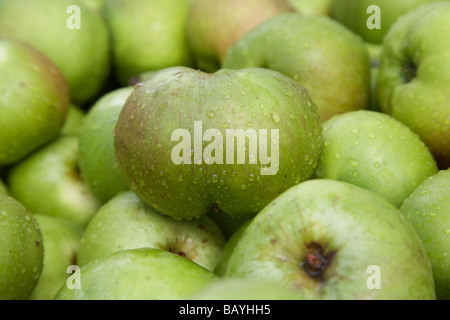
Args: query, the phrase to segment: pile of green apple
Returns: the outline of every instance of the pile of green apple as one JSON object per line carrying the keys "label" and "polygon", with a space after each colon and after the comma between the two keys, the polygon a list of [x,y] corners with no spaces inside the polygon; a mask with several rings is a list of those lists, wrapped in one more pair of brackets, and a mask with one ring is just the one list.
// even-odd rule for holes
{"label": "pile of green apple", "polygon": [[368,299],[399,300],[450,299],[450,1],[423,0],[85,0],[0,0],[0,300],[99,299],[176,299],[265,300]]}

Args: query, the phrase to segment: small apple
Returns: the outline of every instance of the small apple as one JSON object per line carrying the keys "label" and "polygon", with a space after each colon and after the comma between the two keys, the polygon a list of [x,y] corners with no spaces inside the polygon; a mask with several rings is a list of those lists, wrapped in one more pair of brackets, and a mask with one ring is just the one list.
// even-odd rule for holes
{"label": "small apple", "polygon": [[378,112],[361,110],[340,115],[334,117],[323,124],[323,149],[316,172],[318,178],[338,180],[350,183],[374,192],[392,202],[395,206],[400,207],[406,197],[410,195],[416,187],[429,177],[438,172],[436,163],[432,155],[420,138],[407,127],[400,122],[389,116]]}
{"label": "small apple", "polygon": [[81,175],[97,198],[104,202],[109,200],[121,191],[129,190],[129,186],[125,181],[117,164],[114,148],[114,139],[113,132],[117,122],[120,113],[127,99],[133,90],[133,87],[116,89],[108,93],[93,105],[89,111],[80,130],[79,164]]}
{"label": "small apple", "polygon": [[285,13],[260,24],[244,36],[231,47],[223,64],[223,68],[236,69],[255,67],[263,67],[283,73],[298,82],[307,89],[312,99],[316,104],[322,120],[326,120],[333,115],[355,110],[364,109],[369,106],[370,82],[370,66],[368,54],[364,44],[361,39],[346,28],[328,17],[315,15],[304,15],[297,13]]}
{"label": "small apple", "polygon": [[423,243],[432,264],[437,296],[438,299],[446,300],[450,300],[450,195],[450,168],[436,174],[425,181],[406,199],[400,209],[415,228],[419,236]]}
{"label": "small apple", "polygon": [[[304,300],[301,292],[296,291],[281,285],[277,283],[265,280],[245,279],[238,279],[230,278],[218,281],[201,290],[196,294],[188,299],[191,300]],[[263,309],[261,312],[270,312],[270,310]]]}
{"label": "small apple", "polygon": [[183,256],[207,269],[212,271],[225,243],[224,237],[220,229],[206,216],[197,220],[183,221],[178,221],[158,213],[143,203],[131,190],[117,195],[100,209],[89,223],[82,238],[77,264],[82,266],[93,260],[121,250],[140,248],[145,247],[165,250]]}
{"label": "small apple", "polygon": [[83,121],[85,115],[85,111],[77,106],[73,105],[70,105],[66,120],[60,132],[61,135],[79,135],[79,131]]}
{"label": "small apple", "polygon": [[[0,103],[0,166],[10,165],[15,163],[39,147],[55,138],[59,134],[67,115],[69,104],[69,91],[62,75],[49,59],[32,46],[18,41],[0,38],[0,86],[1,90]],[[0,2],[0,16],[2,15],[1,8],[3,2]]]}
{"label": "small apple", "polygon": [[34,218],[19,202],[8,196],[0,193],[0,300],[21,300],[28,299],[37,283],[43,267],[43,253],[42,236],[37,223]]}
{"label": "small apple", "polygon": [[43,236],[44,254],[43,269],[38,282],[33,292],[30,297],[31,300],[52,300],[55,295],[67,279],[67,268],[72,265],[75,265],[77,253],[82,234],[82,229],[73,223],[65,220],[45,215],[34,214],[34,216],[38,224]]}
{"label": "small apple", "polygon": [[[343,24],[362,37],[365,41],[377,44],[381,44],[386,34],[399,17],[420,6],[427,3],[436,2],[436,0],[351,0],[332,0],[331,11],[331,16]],[[375,17],[380,23],[380,28],[369,28],[368,23],[370,24]],[[374,10],[371,6],[377,6],[379,9]]]}
{"label": "small apple", "polygon": [[146,71],[181,65],[186,66],[191,66],[192,60],[186,33],[186,23],[191,3],[191,0],[136,0],[132,1],[124,0],[106,0],[103,7],[103,13],[110,31],[112,41],[114,61],[117,77],[123,85],[127,85],[130,79]]}
{"label": "small apple", "polygon": [[405,299],[435,299],[435,290],[431,265],[424,248],[415,230],[399,210],[386,200],[371,192],[347,183],[329,180],[310,180],[292,188],[276,199],[258,214],[247,228],[232,253],[225,275],[227,277],[250,278],[276,282],[298,291],[307,299],[330,299],[334,300],[373,299],[390,300]]}
{"label": "small apple", "polygon": [[94,196],[80,176],[78,166],[78,138],[74,136],[62,136],[15,166],[10,170],[8,180],[11,194],[33,213],[53,216],[69,220],[83,227],[85,226],[101,205],[100,201]]}
{"label": "small apple", "polygon": [[193,295],[206,286],[217,280],[215,275],[192,261],[169,252],[157,249],[141,248],[142,249],[123,250],[93,261],[84,266],[78,271],[81,289],[69,289],[65,284],[55,296],[55,300],[172,300],[185,299]]}
{"label": "small apple", "polygon": [[288,1],[282,0],[195,0],[192,5],[187,24],[187,32],[190,46],[194,54],[197,66],[204,71],[209,72],[214,72],[219,69],[229,49],[232,45],[249,31],[264,21],[283,12],[293,11],[293,8],[289,5]]}
{"label": "small apple", "polygon": [[405,124],[418,134],[429,148],[443,169],[450,167],[450,41],[448,35],[450,31],[450,2],[442,1],[423,6],[400,18],[385,37],[381,58],[381,64],[378,82],[378,97],[382,111],[391,115]]}
{"label": "small apple", "polygon": [[174,67],[155,73],[149,80],[138,84],[122,109],[115,131],[115,148],[118,164],[131,188],[146,203],[160,213],[179,219],[197,218],[215,209],[219,209],[236,218],[253,216],[274,198],[290,187],[312,176],[321,150],[321,126],[316,107],[302,87],[290,78],[274,71],[258,68],[237,71],[223,70],[209,74],[183,67]]}
{"label": "small apple", "polygon": [[70,87],[70,92],[74,103],[81,106],[96,96],[102,88],[109,71],[109,46],[107,29],[100,15],[86,7],[80,1],[66,0],[0,0],[0,38],[13,38],[25,41],[31,44],[48,56],[61,71]]}

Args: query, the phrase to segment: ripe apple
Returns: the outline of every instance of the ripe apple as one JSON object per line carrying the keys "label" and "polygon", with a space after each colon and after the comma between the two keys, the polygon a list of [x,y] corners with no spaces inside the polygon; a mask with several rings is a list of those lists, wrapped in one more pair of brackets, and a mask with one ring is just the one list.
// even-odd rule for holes
{"label": "ripe apple", "polygon": [[264,21],[283,12],[293,11],[293,8],[289,5],[288,1],[282,0],[194,0],[187,23],[187,32],[190,46],[194,54],[197,66],[204,71],[209,72],[214,72],[219,69],[229,49],[232,45],[249,31]]}
{"label": "ripe apple", "polygon": [[444,1],[426,5],[400,18],[386,36],[383,47],[380,72],[378,82],[378,96],[382,111],[388,113],[408,126],[420,136],[435,156],[443,169],[450,167],[450,55],[448,54],[450,46],[450,39],[448,35],[450,31],[450,2]]}
{"label": "ripe apple", "polygon": [[399,210],[386,200],[371,192],[344,182],[328,180],[310,180],[292,188],[276,199],[255,217],[242,236],[231,255],[225,276],[232,277],[250,278],[273,281],[299,291],[307,299],[380,299],[385,300],[408,299],[435,299],[435,290],[431,265],[424,248],[415,230]]}
{"label": "ripe apple", "polygon": [[127,85],[130,79],[146,71],[180,65],[191,66],[192,59],[186,34],[186,23],[191,3],[191,0],[136,0],[132,1],[124,0],[106,0],[103,7],[103,13],[108,25],[112,39],[114,62],[117,77],[123,85]]}
{"label": "ripe apple", "polygon": [[0,300],[19,300],[28,299],[37,283],[43,267],[43,253],[42,236],[37,223],[34,218],[19,202],[8,196],[0,193]]}
{"label": "ripe apple", "polygon": [[269,202],[288,188],[312,176],[321,148],[321,126],[316,107],[302,87],[291,79],[277,72],[261,68],[247,69],[238,71],[222,70],[214,74],[209,74],[183,67],[174,67],[155,73],[151,79],[137,85],[121,112],[115,131],[115,149],[119,166],[132,189],[145,202],[160,213],[179,219],[197,218],[217,208],[236,218],[255,215]]}
{"label": "ripe apple", "polygon": [[15,166],[10,170],[8,180],[11,194],[33,213],[53,216],[66,219],[84,227],[99,208],[101,203],[91,192],[80,176],[77,162],[78,156],[78,138],[74,136],[63,136],[43,148]]}
{"label": "ripe apple", "polygon": [[[206,287],[193,296],[188,299],[191,300],[303,300],[303,297],[301,293],[281,285],[277,283],[265,280],[245,279],[240,279],[228,278],[214,283]],[[263,309],[260,312],[267,311]]]}
{"label": "ripe apple", "polygon": [[404,125],[390,116],[378,112],[361,110],[340,115],[334,117],[323,124],[323,149],[316,172],[318,178],[338,180],[350,183],[374,192],[392,202],[395,206],[400,207],[403,202],[414,190],[419,185],[430,176],[438,172],[436,163],[431,153],[417,135]]}
{"label": "ripe apple", "polygon": [[370,80],[370,67],[368,54],[364,44],[359,37],[335,21],[325,16],[309,15],[304,15],[297,13],[286,13],[270,19],[253,29],[231,47],[223,64],[224,68],[238,69],[252,67],[262,67],[278,71],[294,79],[307,89],[312,99],[316,104],[322,120],[326,120],[336,114],[367,108],[369,104]]}
{"label": "ripe apple", "polygon": [[207,269],[212,271],[225,243],[224,237],[220,229],[206,216],[197,220],[183,221],[178,221],[158,213],[143,203],[132,191],[119,194],[102,207],[88,224],[82,239],[78,257],[77,264],[82,266],[93,260],[121,250],[140,248],[145,247],[165,250],[183,256]]}
{"label": "ripe apple", "polygon": [[96,96],[100,91],[109,72],[109,46],[107,29],[100,15],[86,7],[80,1],[64,0],[0,0],[0,37],[15,38],[28,42],[48,56],[61,71],[69,85],[73,102],[80,105],[84,104]]}
{"label": "ripe apple", "polygon": [[79,131],[83,121],[85,115],[85,111],[77,106],[76,106],[72,104],[69,108],[66,120],[60,132],[61,135],[79,135]]}
{"label": "ripe apple", "polygon": [[[10,165],[18,161],[39,147],[53,139],[59,134],[67,115],[69,104],[69,95],[68,88],[61,74],[51,61],[35,48],[22,42],[6,39],[0,39],[0,141],[0,166]],[[0,2],[0,17],[2,14],[2,2]]]}
{"label": "ripe apple", "polygon": [[330,14],[331,5],[333,0],[288,0],[288,1],[297,12],[304,14],[330,15],[328,14]]}
{"label": "ripe apple", "polygon": [[57,300],[170,300],[185,299],[191,296],[207,285],[218,279],[214,274],[189,260],[172,253],[158,249],[140,248],[142,249],[123,250],[93,261],[82,267],[79,271],[81,289],[69,289],[65,284],[54,298]]}
{"label": "ripe apple", "polygon": [[114,149],[114,139],[113,132],[117,122],[120,113],[127,99],[133,90],[132,86],[115,90],[108,93],[95,103],[89,111],[80,130],[79,165],[82,176],[96,197],[105,203],[121,191],[129,190],[129,186],[125,181],[118,167]]}
{"label": "ripe apple", "polygon": [[72,265],[75,265],[77,253],[82,234],[82,229],[69,221],[45,215],[41,215],[35,214],[34,216],[38,223],[43,236],[44,250],[44,254],[43,269],[38,282],[30,298],[32,300],[52,300],[55,295],[67,279],[67,268]]}
{"label": "ripe apple", "polygon": [[425,181],[407,198],[400,209],[406,216],[415,228],[424,245],[432,265],[437,295],[437,299],[450,300],[450,195],[450,168],[436,174]]}
{"label": "ripe apple", "polygon": [[[333,0],[331,7],[331,16],[343,24],[362,37],[365,41],[373,43],[381,44],[386,34],[399,17],[420,6],[427,3],[436,2],[435,0],[354,0]],[[372,17],[379,19],[380,25],[380,29],[368,29],[368,19],[371,23]],[[377,16],[377,12],[367,9],[374,5],[379,6],[379,16]]]}

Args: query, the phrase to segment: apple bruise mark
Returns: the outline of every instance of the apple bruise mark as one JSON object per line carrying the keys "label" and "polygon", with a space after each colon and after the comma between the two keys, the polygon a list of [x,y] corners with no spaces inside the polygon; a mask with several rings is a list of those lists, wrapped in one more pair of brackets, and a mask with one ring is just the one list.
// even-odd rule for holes
{"label": "apple bruise mark", "polygon": [[330,264],[333,258],[336,253],[336,251],[329,252],[328,254],[325,254],[323,247],[319,244],[314,242],[307,245],[306,248],[306,257],[301,266],[306,273],[311,277],[317,279],[322,282],[323,280],[323,274],[326,269]]}
{"label": "apple bruise mark", "polygon": [[412,81],[417,75],[417,68],[413,62],[412,60],[408,60],[403,66],[402,73],[403,71],[404,78],[406,83],[408,83]]}

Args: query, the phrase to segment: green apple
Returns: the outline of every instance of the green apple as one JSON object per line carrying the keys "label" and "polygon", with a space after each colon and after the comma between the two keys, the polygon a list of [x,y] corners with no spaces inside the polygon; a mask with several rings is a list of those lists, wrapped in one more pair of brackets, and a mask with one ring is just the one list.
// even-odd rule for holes
{"label": "green apple", "polygon": [[246,217],[236,219],[227,214],[223,211],[217,208],[212,208],[212,210],[206,215],[211,219],[217,224],[222,231],[227,240],[245,223],[249,219]]}
{"label": "green apple", "polygon": [[318,178],[338,180],[353,184],[376,193],[390,201],[399,208],[405,199],[426,179],[439,171],[431,153],[417,135],[404,125],[390,116],[378,112],[361,110],[340,115],[334,117],[323,124],[323,147],[316,173]]}
{"label": "green apple", "polygon": [[187,259],[166,251],[157,249],[141,248],[142,249],[123,250],[93,261],[82,267],[78,272],[81,289],[69,289],[65,284],[54,298],[57,300],[170,300],[185,299],[191,296],[206,286],[217,280],[216,275]]}
{"label": "green apple", "polygon": [[190,46],[194,54],[197,66],[204,71],[209,72],[214,72],[219,69],[229,49],[232,45],[249,31],[264,21],[283,12],[293,11],[287,0],[195,0],[192,6],[187,23],[187,32]]}
{"label": "green apple", "polygon": [[377,88],[376,90],[378,80],[380,65],[381,53],[382,49],[382,45],[369,43],[366,43],[366,48],[369,54],[370,60],[371,87],[370,96],[371,100],[370,105],[370,110],[376,111],[380,111],[379,103],[377,97]]}
{"label": "green apple", "polygon": [[137,85],[121,112],[115,131],[115,149],[119,166],[132,189],[145,202],[160,213],[179,219],[197,218],[215,209],[219,209],[236,218],[254,215],[274,198],[290,187],[312,176],[321,150],[321,126],[316,107],[305,91],[297,82],[277,72],[260,68],[239,70],[223,70],[209,74],[183,67],[174,67],[155,73],[151,79]]}
{"label": "green apple", "polygon": [[8,196],[0,194],[0,300],[21,300],[28,299],[37,283],[43,267],[43,253],[42,236],[37,223],[34,218],[19,202]]}
{"label": "green apple", "polygon": [[86,7],[79,0],[0,0],[0,37],[16,38],[30,43],[50,58],[61,71],[68,83],[74,103],[81,105],[95,97],[100,91],[109,72],[109,46],[107,29],[100,15]]}
{"label": "green apple", "polygon": [[405,201],[400,209],[406,216],[415,228],[424,245],[432,265],[436,288],[437,298],[442,299],[450,300],[450,169],[440,172],[423,182]]}
{"label": "green apple", "polygon": [[223,68],[239,69],[249,67],[262,67],[278,71],[297,81],[307,89],[312,99],[316,103],[321,120],[326,120],[336,114],[367,108],[369,104],[370,80],[370,66],[368,54],[364,44],[361,39],[346,28],[328,17],[315,15],[304,15],[297,13],[286,13],[270,19],[253,29],[231,47],[223,64]]}
{"label": "green apple", "polygon": [[450,167],[450,57],[448,53],[450,48],[450,39],[448,35],[450,31],[450,2],[445,1],[426,5],[400,18],[386,36],[383,47],[378,85],[378,97],[382,111],[390,114],[408,126],[419,135],[435,156],[443,169]]}
{"label": "green apple", "polygon": [[91,191],[102,201],[105,202],[109,200],[121,191],[129,190],[129,186],[125,181],[118,167],[114,149],[114,139],[113,132],[117,122],[120,113],[127,99],[133,90],[133,87],[116,89],[108,93],[95,103],[88,113],[80,130],[79,165],[82,177],[89,186]]}
{"label": "green apple", "polygon": [[70,105],[66,120],[62,129],[61,130],[61,135],[79,135],[79,131],[83,121],[85,115],[85,111],[77,106],[73,105]]}
{"label": "green apple", "polygon": [[180,65],[189,66],[193,63],[186,34],[186,23],[191,3],[191,0],[136,0],[132,1],[124,0],[107,0],[103,7],[103,13],[111,34],[115,67],[117,76],[122,85],[127,85],[130,79],[146,71]]}
{"label": "green apple", "polygon": [[[335,19],[343,24],[362,37],[365,41],[378,44],[382,43],[384,37],[399,17],[420,6],[427,3],[436,2],[436,0],[351,0],[334,0],[331,6],[331,14]],[[369,28],[368,25],[376,24],[379,21],[379,28]],[[372,6],[378,6],[379,9],[373,10]]]}
{"label": "green apple", "polygon": [[[206,287],[193,296],[188,299],[193,300],[303,300],[302,294],[297,291],[291,289],[274,282],[264,280],[246,279],[224,279],[211,284]],[[264,309],[260,312],[271,312]]]}
{"label": "green apple", "polygon": [[333,0],[288,0],[288,1],[292,6],[297,11],[304,14],[308,14],[329,15],[330,13],[331,5]]}
{"label": "green apple", "polygon": [[[0,153],[0,166],[9,165],[18,161],[39,147],[53,139],[59,134],[67,115],[69,104],[69,92],[63,77],[59,71],[46,56],[30,45],[17,41],[0,38]],[[2,13],[0,0],[0,17]]]}
{"label": "green apple", "polygon": [[207,217],[203,217],[197,220],[183,221],[178,221],[158,213],[143,203],[132,191],[119,194],[102,207],[88,224],[82,239],[78,257],[77,264],[82,266],[93,260],[121,250],[140,248],[146,247],[164,250],[183,256],[207,269],[212,271],[225,243],[224,237],[220,229]]}
{"label": "green apple", "polygon": [[220,277],[224,276],[227,269],[229,260],[236,246],[247,228],[250,224],[252,220],[251,219],[246,222],[237,230],[233,234],[226,243],[214,268],[214,273]]}
{"label": "green apple", "polygon": [[8,179],[11,195],[34,213],[48,215],[66,219],[84,227],[99,208],[101,203],[91,192],[80,176],[77,162],[78,156],[78,138],[74,136],[64,136],[59,138],[12,168],[9,173]]}
{"label": "green apple", "polygon": [[399,210],[386,200],[371,192],[344,182],[329,180],[310,180],[292,188],[276,199],[257,215],[243,234],[230,257],[225,276],[230,277],[250,278],[271,281],[288,286],[300,292],[307,299],[330,299],[335,300],[358,299],[376,299],[387,300],[408,299],[419,300],[435,298],[435,290],[431,265],[424,248],[415,230]]}
{"label": "green apple", "polygon": [[30,298],[32,300],[52,300],[55,295],[67,279],[67,268],[72,265],[75,265],[77,253],[82,234],[82,229],[69,221],[45,215],[40,215],[36,214],[34,216],[38,223],[43,236],[44,250],[44,254],[43,269],[38,282]]}

